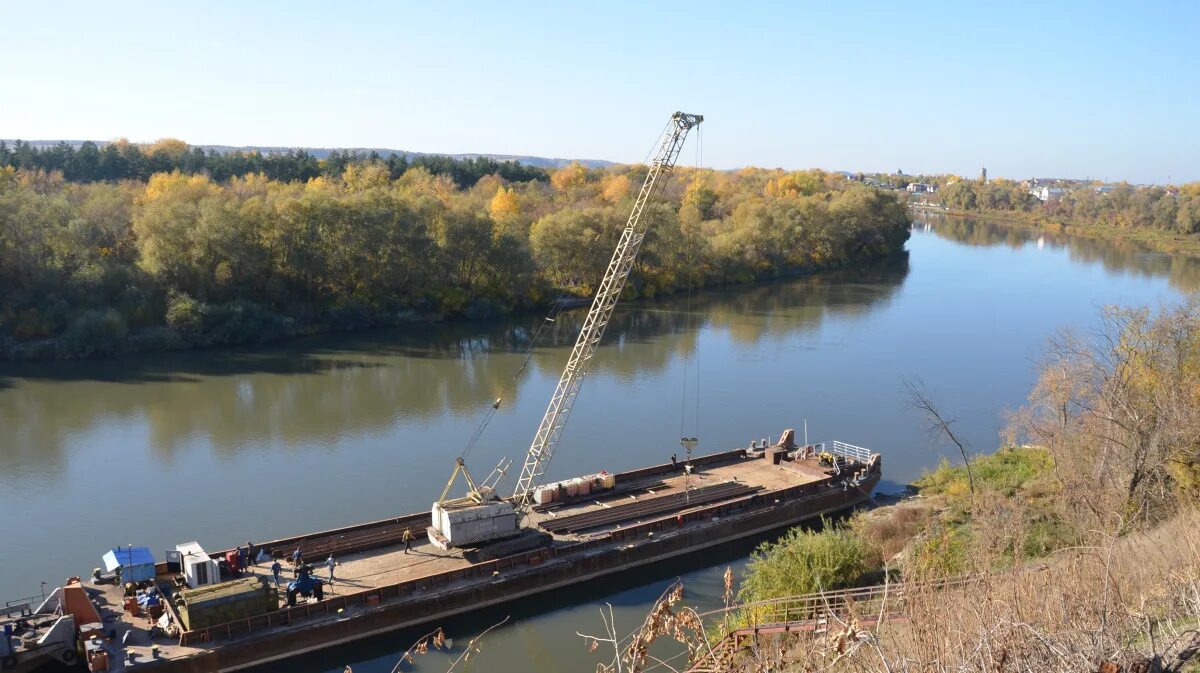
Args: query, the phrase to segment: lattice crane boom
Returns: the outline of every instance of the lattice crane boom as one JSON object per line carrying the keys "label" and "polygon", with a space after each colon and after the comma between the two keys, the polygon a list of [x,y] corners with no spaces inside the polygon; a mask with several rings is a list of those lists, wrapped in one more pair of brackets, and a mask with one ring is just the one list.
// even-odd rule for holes
{"label": "lattice crane boom", "polygon": [[528,506],[553,455],[570,415],[597,346],[602,337],[637,257],[648,228],[640,219],[650,199],[665,183],[677,160],[689,131],[703,121],[703,116],[676,112],[663,135],[655,157],[650,167],[572,351],[527,454],[514,494],[514,502],[521,508]]}

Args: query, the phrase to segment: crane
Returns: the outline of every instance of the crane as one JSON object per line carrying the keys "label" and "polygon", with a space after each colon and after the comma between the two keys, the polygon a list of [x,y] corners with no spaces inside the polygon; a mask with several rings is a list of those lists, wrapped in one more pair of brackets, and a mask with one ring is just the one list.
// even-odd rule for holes
{"label": "crane", "polygon": [[567,422],[597,346],[606,328],[637,257],[648,228],[640,219],[652,194],[663,187],[677,159],[689,131],[703,121],[703,116],[676,112],[663,136],[660,146],[647,174],[569,358],[528,451],[513,496],[519,506],[527,506],[551,459]]}
{"label": "crane", "polygon": [[[433,508],[433,525],[430,529],[430,538],[436,545],[445,547],[479,543],[520,534],[520,520],[552,459],[596,350],[636,260],[649,225],[641,220],[649,199],[663,188],[677,160],[689,131],[704,121],[701,115],[675,112],[663,133],[656,152],[567,362],[528,451],[511,500],[501,500],[496,497],[493,488],[475,486],[460,457],[446,490]],[[467,497],[450,500],[445,499],[450,487],[460,470],[466,475],[470,491]],[[492,472],[503,474],[506,465]]]}

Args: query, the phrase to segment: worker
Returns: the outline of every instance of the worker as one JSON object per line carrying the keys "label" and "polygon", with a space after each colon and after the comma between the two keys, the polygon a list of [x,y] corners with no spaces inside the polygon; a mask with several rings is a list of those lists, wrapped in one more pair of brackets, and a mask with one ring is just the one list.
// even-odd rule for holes
{"label": "worker", "polygon": [[333,554],[330,554],[326,562],[329,572],[329,582],[332,583],[334,579],[334,571],[336,564]]}
{"label": "worker", "polygon": [[282,567],[277,558],[271,566],[272,574],[274,578],[275,584],[278,587],[280,583],[280,575]]}
{"label": "worker", "polygon": [[292,556],[292,562],[295,567],[299,567],[302,563],[302,555],[300,547],[297,547]]}
{"label": "worker", "polygon": [[673,471],[678,469],[677,461],[677,457],[674,453],[671,455],[671,459],[672,469]]}
{"label": "worker", "polygon": [[402,536],[402,540],[404,543],[404,553],[408,554],[411,547],[412,542],[413,538],[411,530],[406,528]]}
{"label": "worker", "polygon": [[243,560],[243,566],[247,568],[251,566],[257,565],[254,559],[252,542],[247,541],[244,551]]}

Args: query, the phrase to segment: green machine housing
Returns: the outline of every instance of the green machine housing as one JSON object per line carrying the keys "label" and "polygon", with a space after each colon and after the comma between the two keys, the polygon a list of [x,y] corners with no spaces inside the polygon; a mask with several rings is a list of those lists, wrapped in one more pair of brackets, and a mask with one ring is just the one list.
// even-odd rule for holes
{"label": "green machine housing", "polygon": [[248,577],[181,591],[177,599],[177,606],[185,630],[193,630],[265,614],[278,608],[278,596],[276,588],[262,577]]}

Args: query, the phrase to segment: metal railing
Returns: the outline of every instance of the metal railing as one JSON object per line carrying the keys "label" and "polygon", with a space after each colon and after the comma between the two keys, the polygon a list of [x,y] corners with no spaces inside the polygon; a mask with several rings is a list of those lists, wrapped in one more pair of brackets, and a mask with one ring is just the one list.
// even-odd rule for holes
{"label": "metal railing", "polygon": [[836,456],[840,456],[852,459],[864,464],[868,462],[874,454],[871,450],[857,446],[838,441],[824,442],[814,445],[817,452],[826,452]]}
{"label": "metal railing", "polygon": [[745,603],[700,613],[700,617],[705,620],[730,616],[735,618],[741,627],[757,627],[806,620],[818,619],[832,615],[843,615],[853,607],[857,611],[869,613],[878,609],[880,603],[889,602],[897,609],[911,593],[932,590],[939,591],[951,587],[964,585],[979,578],[961,577],[938,581],[915,583],[898,583],[816,593]]}
{"label": "metal railing", "polygon": [[0,610],[0,617],[28,616],[35,614],[37,609],[44,603],[48,597],[44,595],[11,600],[7,601],[4,606]]}

